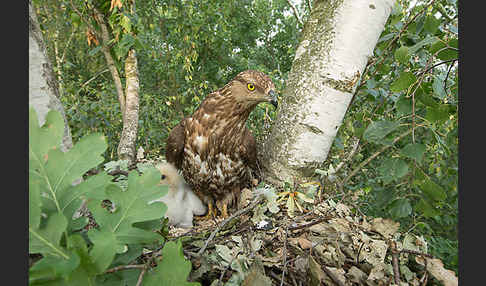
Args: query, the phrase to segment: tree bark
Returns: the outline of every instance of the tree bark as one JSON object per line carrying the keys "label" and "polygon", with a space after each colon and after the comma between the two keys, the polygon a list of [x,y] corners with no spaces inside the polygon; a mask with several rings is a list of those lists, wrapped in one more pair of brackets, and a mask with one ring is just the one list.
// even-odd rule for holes
{"label": "tree bark", "polygon": [[358,0],[322,0],[314,2],[311,14],[303,29],[301,42],[298,47],[282,98],[269,141],[264,145],[263,164],[266,178],[292,182],[294,177],[311,177],[316,167],[325,161],[331,146],[369,57],[371,57],[375,46],[394,4],[395,0],[376,0],[371,2]]}
{"label": "tree bark", "polygon": [[42,35],[35,11],[31,0],[29,0],[29,106],[32,106],[36,110],[40,124],[43,125],[48,111],[53,110],[59,111],[62,115],[64,120],[64,133],[60,148],[64,153],[72,147],[72,140],[70,131],[63,107],[59,99],[59,95],[58,84],[54,75],[51,64],[48,59]]}
{"label": "tree bark", "polygon": [[125,113],[121,138],[117,151],[119,159],[127,160],[131,163],[135,162],[136,148],[136,142],[138,130],[139,95],[139,83],[136,54],[133,48],[129,52],[125,62],[126,85],[125,98]]}

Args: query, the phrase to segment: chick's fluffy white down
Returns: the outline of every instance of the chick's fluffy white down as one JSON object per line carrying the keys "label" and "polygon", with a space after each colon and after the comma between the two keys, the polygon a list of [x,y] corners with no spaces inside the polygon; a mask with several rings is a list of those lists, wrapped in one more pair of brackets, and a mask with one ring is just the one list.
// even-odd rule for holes
{"label": "chick's fluffy white down", "polygon": [[169,220],[169,224],[179,227],[186,228],[191,228],[193,225],[192,221],[193,219],[193,215],[202,215],[206,213],[206,207],[198,197],[193,192],[173,165],[169,163],[160,163],[156,166],[161,173],[161,184],[168,185],[169,189],[167,195],[148,203],[157,202],[155,201],[163,202],[167,205],[168,209],[165,215]]}

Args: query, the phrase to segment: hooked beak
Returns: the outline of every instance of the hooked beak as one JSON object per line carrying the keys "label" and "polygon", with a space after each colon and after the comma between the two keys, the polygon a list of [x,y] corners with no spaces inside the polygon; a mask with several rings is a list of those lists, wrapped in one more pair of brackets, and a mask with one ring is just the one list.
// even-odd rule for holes
{"label": "hooked beak", "polygon": [[272,90],[271,89],[268,93],[268,94],[270,97],[270,98],[269,102],[276,108],[278,107],[277,94]]}

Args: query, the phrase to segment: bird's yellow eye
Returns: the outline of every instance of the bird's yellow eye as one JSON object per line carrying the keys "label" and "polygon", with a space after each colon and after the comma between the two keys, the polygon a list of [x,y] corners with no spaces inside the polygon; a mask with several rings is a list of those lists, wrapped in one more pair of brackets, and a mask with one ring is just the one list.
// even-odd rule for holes
{"label": "bird's yellow eye", "polygon": [[253,91],[255,88],[256,87],[252,84],[250,83],[249,82],[247,86],[248,90]]}

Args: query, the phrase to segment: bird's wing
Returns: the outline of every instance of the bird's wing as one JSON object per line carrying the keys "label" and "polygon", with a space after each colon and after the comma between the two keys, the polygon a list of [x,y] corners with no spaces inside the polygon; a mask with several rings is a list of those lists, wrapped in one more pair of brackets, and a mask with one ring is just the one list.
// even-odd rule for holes
{"label": "bird's wing", "polygon": [[173,128],[169,134],[167,141],[166,148],[166,158],[167,162],[172,163],[177,169],[181,169],[182,161],[184,155],[185,133],[185,126],[186,118],[184,118]]}
{"label": "bird's wing", "polygon": [[243,138],[243,142],[242,146],[244,149],[243,155],[244,153],[243,159],[245,162],[247,166],[251,167],[251,169],[256,170],[257,166],[257,158],[256,141],[255,139],[248,128],[246,128],[245,131]]}

